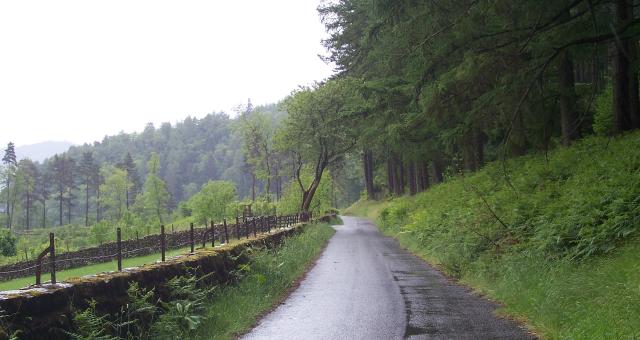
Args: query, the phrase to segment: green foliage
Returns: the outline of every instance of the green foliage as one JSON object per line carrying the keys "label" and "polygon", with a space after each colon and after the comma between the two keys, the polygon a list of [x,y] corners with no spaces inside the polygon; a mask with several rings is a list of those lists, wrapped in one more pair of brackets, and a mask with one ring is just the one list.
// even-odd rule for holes
{"label": "green foliage", "polygon": [[226,217],[227,212],[226,210],[228,205],[237,199],[236,188],[234,182],[224,181],[210,181],[204,185],[200,191],[189,200],[189,206],[196,221],[200,223],[206,223],[211,220],[216,221],[220,221]]}
{"label": "green foliage", "polygon": [[595,102],[595,108],[593,128],[594,132],[599,135],[607,136],[613,134],[613,104],[612,106],[613,98],[613,89],[611,84],[609,83],[603,92],[596,97]]}
{"label": "green foliage", "polygon": [[[278,214],[291,214],[299,212],[301,207],[302,191],[297,181],[293,180],[286,185],[281,198],[277,203],[277,208]],[[317,213],[323,213],[334,207],[333,206],[330,173],[326,176],[323,176],[317,189],[310,206],[310,211]],[[312,181],[311,171],[303,170],[300,175],[302,183],[308,183]]]}
{"label": "green foliage", "polygon": [[170,293],[169,302],[164,302],[157,299],[154,290],[143,289],[136,283],[132,283],[127,290],[128,302],[116,315],[101,315],[97,311],[96,304],[93,300],[87,309],[74,313],[74,331],[68,334],[77,339],[174,339],[184,337],[192,338],[198,328],[205,319],[205,309],[204,300],[210,297],[215,287],[200,287],[198,284],[202,278],[198,279],[192,274],[186,276],[174,278],[167,283],[167,287]]}
{"label": "green foliage", "polygon": [[294,171],[294,178],[300,182],[302,168],[313,169],[312,178],[303,190],[301,210],[308,211],[326,170],[344,158],[345,154],[355,148],[357,135],[356,124],[365,110],[363,98],[358,91],[362,85],[362,81],[356,78],[341,78],[329,80],[325,83],[297,90],[284,100],[282,106],[287,111],[288,115],[277,135],[277,146],[280,150],[293,155]]}
{"label": "green foliage", "polygon": [[15,256],[17,252],[17,240],[15,236],[11,232],[7,230],[0,230],[0,253],[4,256]]}
{"label": "green foliage", "polygon": [[106,166],[101,169],[101,171],[106,181],[100,187],[101,193],[101,202],[103,206],[107,208],[110,213],[108,217],[110,217],[112,221],[116,221],[120,220],[127,209],[127,191],[131,189],[131,185],[127,177],[126,171],[113,166]]}
{"label": "green foliage", "polygon": [[397,199],[380,215],[385,227],[398,228],[422,242],[430,254],[438,254],[438,262],[458,276],[464,274],[467,266],[483,254],[526,251],[551,259],[564,258],[574,260],[584,259],[599,254],[612,252],[625,240],[638,233],[640,197],[640,178],[636,175],[640,166],[638,133],[609,142],[602,138],[589,138],[568,149],[559,149],[552,152],[547,163],[543,155],[523,157],[508,162],[507,167],[512,188],[505,182],[502,165],[498,163],[490,164],[474,175],[453,178],[445,184],[436,186],[414,198]]}
{"label": "green foliage", "polygon": [[142,216],[144,216],[146,224],[158,225],[163,224],[165,219],[162,217],[167,215],[167,212],[170,195],[166,187],[166,184],[158,175],[160,169],[159,156],[153,152],[147,166],[149,173],[143,187],[143,193],[137,197],[136,203],[143,205],[142,206]]}

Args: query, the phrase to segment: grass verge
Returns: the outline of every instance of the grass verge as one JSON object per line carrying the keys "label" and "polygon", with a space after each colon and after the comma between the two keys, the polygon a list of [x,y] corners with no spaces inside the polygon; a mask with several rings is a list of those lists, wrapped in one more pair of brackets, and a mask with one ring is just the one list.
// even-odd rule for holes
{"label": "grass verge", "polygon": [[588,137],[570,146],[556,149],[546,154],[532,154],[502,162],[490,163],[477,172],[449,176],[446,181],[412,197],[396,197],[383,202],[359,202],[344,212],[372,218],[377,221],[382,231],[398,239],[403,246],[440,268],[450,276],[505,304],[500,312],[525,320],[543,337],[553,339],[640,339],[640,194],[640,132],[634,132],[612,138]]}
{"label": "grass verge", "polygon": [[[500,257],[480,258],[473,262],[459,279],[463,284],[504,305],[497,313],[523,321],[529,325],[535,333],[546,339],[640,339],[640,260],[640,242],[635,239],[613,253],[597,257],[578,263],[566,260],[549,260],[526,253],[510,254]],[[444,255],[432,253],[421,240],[403,231],[402,226],[384,225],[380,217],[381,212],[394,205],[394,200],[379,202],[361,200],[345,211],[345,214],[365,217],[375,221],[386,235],[396,238],[402,246],[452,275],[440,260]]]}
{"label": "grass verge", "polygon": [[270,310],[286,297],[288,291],[305,272],[317,257],[335,231],[326,223],[306,227],[303,232],[286,239],[280,247],[268,250],[259,250],[252,253],[250,263],[241,269],[238,274],[241,278],[237,285],[226,286],[219,290],[210,303],[207,314],[207,322],[199,330],[199,338],[208,339],[230,339],[234,338],[250,329],[262,315]]}

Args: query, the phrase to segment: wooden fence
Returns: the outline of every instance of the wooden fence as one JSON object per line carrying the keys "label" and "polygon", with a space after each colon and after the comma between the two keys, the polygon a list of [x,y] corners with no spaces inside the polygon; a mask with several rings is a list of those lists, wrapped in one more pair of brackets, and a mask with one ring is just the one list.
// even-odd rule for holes
{"label": "wooden fence", "polygon": [[156,253],[161,253],[161,261],[166,261],[166,251],[170,249],[177,249],[189,246],[191,253],[195,252],[197,244],[201,244],[203,249],[209,241],[213,248],[217,241],[220,245],[231,242],[232,236],[237,239],[255,237],[260,233],[269,233],[275,228],[286,228],[298,222],[310,220],[311,216],[302,214],[294,214],[290,215],[275,215],[251,217],[236,217],[234,224],[228,224],[225,218],[222,223],[216,224],[211,220],[209,227],[195,228],[192,222],[188,231],[166,234],[164,225],[160,226],[160,234],[151,235],[141,238],[123,241],[121,237],[121,228],[116,228],[116,242],[108,243],[99,246],[66,253],[56,256],[55,234],[50,232],[49,239],[49,246],[43,250],[35,260],[21,262],[0,267],[0,281],[9,280],[14,278],[35,275],[35,285],[41,285],[43,270],[50,273],[51,283],[56,284],[56,271],[80,267],[92,264],[117,260],[117,271],[122,271],[122,259]]}

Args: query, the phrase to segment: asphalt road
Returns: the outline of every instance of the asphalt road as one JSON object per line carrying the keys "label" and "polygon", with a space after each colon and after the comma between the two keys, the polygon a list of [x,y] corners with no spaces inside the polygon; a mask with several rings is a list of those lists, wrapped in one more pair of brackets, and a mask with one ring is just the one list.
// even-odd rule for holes
{"label": "asphalt road", "polygon": [[423,261],[400,248],[395,240],[382,235],[373,224],[366,220],[352,217],[342,217],[345,225],[335,226],[336,232],[316,264],[299,286],[284,303],[262,319],[258,325],[242,339],[481,339],[536,339],[514,322],[493,316],[496,305],[473,294],[466,288],[452,283],[441,274]]}

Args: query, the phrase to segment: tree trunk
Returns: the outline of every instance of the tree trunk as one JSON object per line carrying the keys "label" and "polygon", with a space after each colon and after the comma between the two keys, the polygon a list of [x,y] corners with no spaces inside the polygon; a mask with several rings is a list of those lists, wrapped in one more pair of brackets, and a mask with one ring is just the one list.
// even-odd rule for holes
{"label": "tree trunk", "polygon": [[474,146],[475,166],[476,170],[480,169],[484,164],[484,147],[487,136],[484,133],[480,128],[474,128]]}
{"label": "tree trunk", "polygon": [[59,194],[59,225],[62,226],[63,224],[63,199],[63,194],[61,191]]}
{"label": "tree trunk", "polygon": [[26,229],[29,230],[30,226],[30,204],[31,206],[30,197],[30,192],[27,191],[26,194],[26,202],[27,200],[26,209]]}
{"label": "tree trunk", "polygon": [[396,190],[395,186],[395,166],[393,160],[393,156],[392,158],[391,154],[388,156],[387,163],[388,187],[389,194],[393,194]]}
{"label": "tree trunk", "polygon": [[476,170],[475,142],[474,138],[474,134],[473,130],[468,130],[464,135],[463,140],[463,144],[461,148],[462,150],[464,170],[468,172],[472,172]]}
{"label": "tree trunk", "polygon": [[417,187],[416,170],[416,166],[415,162],[409,162],[408,165],[408,179],[409,185],[410,195],[415,195],[418,191]]}
{"label": "tree trunk", "polygon": [[72,207],[71,198],[69,198],[67,205],[67,214],[68,224],[71,224],[71,211]]}
{"label": "tree trunk", "polygon": [[420,161],[418,164],[418,191],[422,192],[426,190],[429,186],[429,180],[428,175],[429,171],[428,166],[428,162],[424,161]]}
{"label": "tree trunk", "polygon": [[86,185],[86,189],[85,212],[85,226],[88,227],[89,225],[89,183],[87,179]]}
{"label": "tree trunk", "polygon": [[[579,137],[578,121],[576,111],[576,97],[574,71],[573,61],[569,52],[565,51],[560,55],[558,69],[560,116],[563,145],[568,146]],[[565,15],[570,16],[568,12]]]}
{"label": "tree trunk", "polygon": [[304,212],[308,212],[314,196],[317,189],[320,183],[320,182],[322,174],[321,172],[320,177],[316,176],[312,182],[310,186],[303,194],[303,200],[302,204],[301,209]]}
{"label": "tree trunk", "polygon": [[100,221],[100,190],[98,185],[96,188],[96,223],[99,223]]}
{"label": "tree trunk", "polygon": [[375,199],[375,195],[373,177],[373,156],[371,150],[365,150],[363,154],[363,165],[364,169],[365,185],[367,193],[367,199],[371,200]]}
{"label": "tree trunk", "polygon": [[256,197],[256,177],[255,173],[252,173],[252,201],[256,202],[255,201]]}
{"label": "tree trunk", "polygon": [[[631,82],[630,75],[631,67],[629,58],[630,48],[630,42],[628,38],[623,38],[615,42],[616,46],[614,57],[613,94],[614,129],[618,133],[632,129],[631,116],[631,95],[630,86]],[[630,7],[626,0],[615,0],[615,15],[618,26],[626,23],[630,18]]]}
{"label": "tree trunk", "polygon": [[[640,128],[640,90],[639,75],[636,67],[632,66],[630,72],[630,114],[631,124],[634,129]],[[632,64],[633,66],[638,57],[638,48],[636,40],[631,40],[629,45],[630,49],[629,54],[632,60]]]}
{"label": "tree trunk", "polygon": [[46,201],[44,198],[42,202],[43,206],[43,215],[42,228],[45,228],[46,226]]}
{"label": "tree trunk", "polygon": [[433,161],[433,169],[434,173],[433,182],[436,183],[442,183],[443,181],[444,164],[441,153],[436,153],[436,154]]}
{"label": "tree trunk", "polygon": [[[10,173],[7,173],[6,186],[6,217],[7,228],[11,230],[11,222],[10,203],[10,187],[11,189],[10,182],[11,184],[10,177]],[[10,164],[9,167],[11,166]]]}
{"label": "tree trunk", "polygon": [[392,174],[394,178],[393,180],[394,184],[394,195],[401,196],[404,192],[404,180],[403,178],[404,174],[404,170],[401,162],[395,152],[392,156],[392,165],[393,163],[392,170],[393,170]]}

